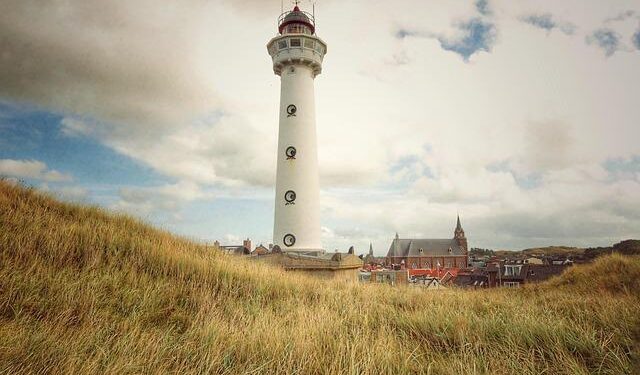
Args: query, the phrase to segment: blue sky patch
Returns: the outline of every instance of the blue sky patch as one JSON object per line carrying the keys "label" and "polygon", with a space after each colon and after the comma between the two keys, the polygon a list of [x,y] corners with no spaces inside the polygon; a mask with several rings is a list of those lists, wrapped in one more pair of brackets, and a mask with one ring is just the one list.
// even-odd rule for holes
{"label": "blue sky patch", "polygon": [[512,162],[509,160],[502,160],[502,161],[493,163],[486,166],[486,168],[489,172],[498,173],[510,173],[513,177],[516,183],[520,188],[525,189],[533,189],[539,187],[543,181],[541,173],[535,172],[524,175],[516,173],[512,168],[510,164]]}
{"label": "blue sky patch", "polygon": [[123,186],[151,186],[169,183],[171,180],[157,173],[152,169],[116,152],[93,139],[85,137],[71,137],[61,133],[61,115],[26,107],[16,106],[9,103],[0,103],[0,159],[8,159],[22,161],[39,161],[45,163],[47,168],[71,176],[74,180],[65,182],[46,182],[25,178],[23,182],[35,186],[45,186],[54,192],[80,188],[90,192],[89,196],[91,202],[108,206],[118,200],[118,190]]}
{"label": "blue sky patch", "polygon": [[633,35],[632,40],[632,41],[635,47],[639,50],[640,50],[640,29]]}
{"label": "blue sky patch", "polygon": [[628,158],[614,158],[606,160],[603,164],[603,166],[609,173],[609,177],[613,180],[630,179],[637,179],[640,174],[640,155],[634,155]]}
{"label": "blue sky patch", "polygon": [[549,31],[556,27],[557,27],[557,23],[552,19],[552,15],[548,13],[543,14],[531,15],[523,17],[523,21],[533,26]]}
{"label": "blue sky patch", "polygon": [[587,38],[587,43],[591,44],[595,44],[599,47],[604,50],[606,56],[611,56],[618,50],[620,41],[620,37],[616,32],[611,29],[606,28],[602,28],[595,31],[589,36]]}
{"label": "blue sky patch", "polygon": [[559,29],[564,33],[568,35],[574,34],[575,27],[574,25],[566,22],[560,22],[555,19],[552,14],[548,13],[544,13],[540,14],[533,14],[521,17],[520,20],[532,26],[549,32],[555,29]]}
{"label": "blue sky patch", "polygon": [[478,0],[475,2],[475,6],[479,13],[483,15],[489,15],[492,13],[490,8],[489,7],[488,0]]}
{"label": "blue sky patch", "polygon": [[463,32],[462,37],[455,39],[450,39],[443,37],[437,38],[444,50],[450,51],[459,54],[466,62],[474,54],[479,51],[490,52],[495,40],[496,31],[494,25],[479,18],[474,18],[468,21],[459,23],[456,27]]}

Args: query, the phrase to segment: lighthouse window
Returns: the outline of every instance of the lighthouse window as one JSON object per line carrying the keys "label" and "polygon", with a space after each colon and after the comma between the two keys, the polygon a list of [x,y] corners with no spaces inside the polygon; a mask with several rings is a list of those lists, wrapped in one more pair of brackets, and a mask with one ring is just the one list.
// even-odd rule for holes
{"label": "lighthouse window", "polygon": [[304,42],[304,47],[312,49],[314,48],[314,41],[311,39],[305,39]]}
{"label": "lighthouse window", "polygon": [[294,235],[292,234],[286,234],[283,239],[284,245],[288,247],[290,247],[294,245],[296,241],[296,239]]}
{"label": "lighthouse window", "polygon": [[300,47],[301,45],[301,40],[299,39],[291,39],[290,42],[291,47]]}
{"label": "lighthouse window", "polygon": [[318,51],[320,53],[324,53],[324,47],[319,43],[317,43],[315,47],[316,51]]}
{"label": "lighthouse window", "polygon": [[281,49],[286,49],[287,47],[287,40],[281,40],[279,41],[278,42],[278,48]]}

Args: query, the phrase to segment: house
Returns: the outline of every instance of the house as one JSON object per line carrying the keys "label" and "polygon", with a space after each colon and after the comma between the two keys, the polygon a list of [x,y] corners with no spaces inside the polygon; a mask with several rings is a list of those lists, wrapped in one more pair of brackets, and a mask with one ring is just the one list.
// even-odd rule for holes
{"label": "house", "polygon": [[255,248],[251,253],[251,255],[255,256],[259,256],[266,255],[270,253],[270,250],[261,244]]}
{"label": "house", "polygon": [[384,283],[392,285],[405,285],[409,283],[408,270],[405,269],[401,270],[384,269],[380,270],[372,270],[370,277],[370,282],[375,283]]}
{"label": "house", "polygon": [[554,276],[560,275],[570,265],[555,265],[541,264],[513,263],[511,264],[492,264],[487,268],[488,280],[490,286],[519,287],[525,284],[544,281]]}
{"label": "house", "polygon": [[408,269],[465,268],[468,266],[468,246],[467,241],[458,216],[453,239],[400,239],[397,233],[389,248],[385,262],[386,266],[391,268],[395,264]]}
{"label": "house", "polygon": [[536,264],[541,265],[544,263],[542,259],[537,257],[529,257],[525,259],[524,262],[528,264]]}
{"label": "house", "polygon": [[413,279],[410,279],[410,285],[427,289],[446,289],[446,287],[442,285],[441,281],[438,278],[425,276],[418,276]]}
{"label": "house", "polygon": [[453,278],[458,274],[459,270],[454,268],[448,269],[440,269],[409,269],[408,271],[409,279],[416,278],[421,278],[426,277],[439,279],[438,280],[443,283]]}
{"label": "house", "polygon": [[252,244],[251,240],[248,238],[244,240],[242,245],[220,245],[220,242],[216,240],[213,245],[214,249],[220,250],[226,254],[235,255],[251,255],[251,248]]}
{"label": "house", "polygon": [[451,284],[457,287],[478,289],[479,288],[489,288],[489,276],[485,269],[479,268],[475,268],[473,269],[469,269],[461,270],[457,273],[456,277],[451,280]]}

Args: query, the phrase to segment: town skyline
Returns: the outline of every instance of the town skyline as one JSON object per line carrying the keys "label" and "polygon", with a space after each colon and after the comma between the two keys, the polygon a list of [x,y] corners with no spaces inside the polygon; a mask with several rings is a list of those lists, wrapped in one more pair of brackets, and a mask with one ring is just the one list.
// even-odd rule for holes
{"label": "town skyline", "polygon": [[[316,2],[317,31],[328,46],[322,74],[315,80],[321,198],[322,241],[327,251],[355,246],[359,254],[367,252],[372,241],[376,255],[385,255],[396,231],[402,237],[451,238],[458,213],[472,248],[511,249],[553,245],[604,246],[640,236],[640,145],[640,107],[640,5],[636,2],[532,1],[512,2],[482,1],[446,3]],[[271,243],[278,121],[279,79],[274,75],[265,44],[275,35],[280,2],[194,1],[158,6],[156,2],[76,2],[74,7],[8,1],[0,13],[0,26],[9,35],[0,57],[0,174],[71,199],[133,214],[167,230],[200,240],[236,243],[249,236],[255,245]],[[310,11],[310,2],[302,1],[299,7]]]}

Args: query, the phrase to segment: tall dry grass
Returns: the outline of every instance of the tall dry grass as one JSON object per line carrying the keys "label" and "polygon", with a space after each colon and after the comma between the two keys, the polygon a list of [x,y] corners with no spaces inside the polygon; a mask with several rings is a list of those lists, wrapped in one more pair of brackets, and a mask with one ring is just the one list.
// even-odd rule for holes
{"label": "tall dry grass", "polygon": [[640,374],[639,344],[640,332],[640,261],[636,258],[606,257],[587,267],[574,267],[567,274],[548,283],[519,290],[454,291],[434,292],[404,288],[320,281],[219,254],[198,245],[125,216],[107,213],[101,209],[61,203],[34,191],[0,181],[0,373],[21,374],[33,373],[122,374],[140,373],[301,374],[409,374]]}

